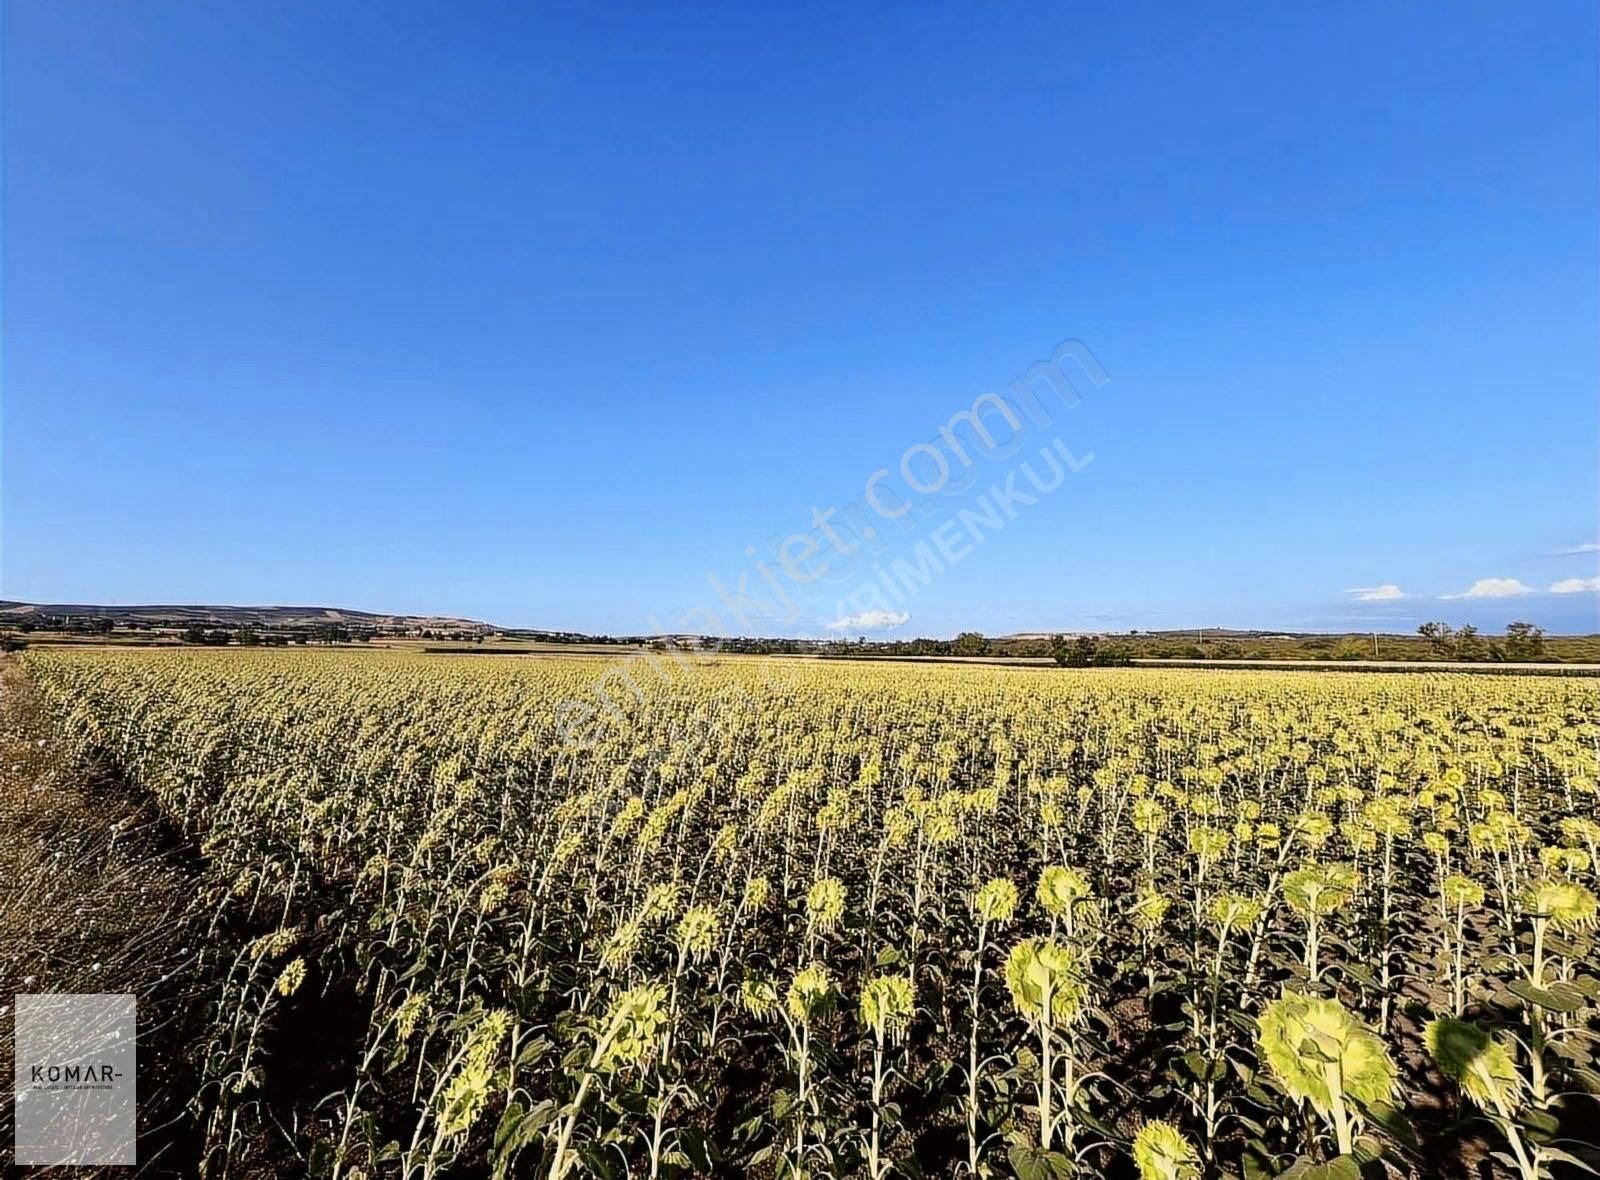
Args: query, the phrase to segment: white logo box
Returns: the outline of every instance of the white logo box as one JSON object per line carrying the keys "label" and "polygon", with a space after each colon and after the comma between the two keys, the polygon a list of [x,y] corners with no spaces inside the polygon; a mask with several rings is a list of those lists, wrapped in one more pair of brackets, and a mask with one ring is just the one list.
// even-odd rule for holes
{"label": "white logo box", "polygon": [[15,1161],[18,1165],[99,1166],[136,1164],[136,1001],[131,994],[18,994],[15,998]]}

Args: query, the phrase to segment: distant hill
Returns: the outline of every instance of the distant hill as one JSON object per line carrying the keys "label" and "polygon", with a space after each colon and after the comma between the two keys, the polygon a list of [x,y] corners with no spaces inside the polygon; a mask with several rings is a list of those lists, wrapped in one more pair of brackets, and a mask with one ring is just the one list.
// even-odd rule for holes
{"label": "distant hill", "polygon": [[33,618],[109,619],[116,623],[155,626],[205,625],[236,628],[244,626],[313,627],[329,623],[385,629],[410,628],[493,631],[497,628],[480,621],[453,617],[386,614],[320,606],[143,605],[41,604],[0,601],[0,625]]}
{"label": "distant hill", "polygon": [[[1198,636],[1209,640],[1286,639],[1308,639],[1325,638],[1332,634],[1370,635],[1370,632],[1331,633],[1327,632],[1286,632],[1279,630],[1232,629],[1217,627],[1188,628],[1162,630],[1122,631],[1087,630],[1063,632],[1070,638],[1079,635],[1126,637],[1139,636],[1157,640],[1195,640]],[[1059,632],[1014,632],[994,637],[1000,640],[1047,640]]]}

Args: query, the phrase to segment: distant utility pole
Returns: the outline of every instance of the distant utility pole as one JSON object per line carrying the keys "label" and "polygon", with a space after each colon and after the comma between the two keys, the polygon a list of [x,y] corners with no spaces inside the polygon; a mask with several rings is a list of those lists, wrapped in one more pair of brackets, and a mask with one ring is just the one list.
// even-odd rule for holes
{"label": "distant utility pole", "polygon": [[1375,661],[1378,657],[1378,639],[1377,634],[1374,630],[1373,637],[1373,653]]}

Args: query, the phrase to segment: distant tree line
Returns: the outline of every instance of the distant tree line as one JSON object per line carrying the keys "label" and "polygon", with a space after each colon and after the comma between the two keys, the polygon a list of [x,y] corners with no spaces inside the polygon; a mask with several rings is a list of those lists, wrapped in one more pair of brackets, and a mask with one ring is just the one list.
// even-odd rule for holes
{"label": "distant tree line", "polygon": [[[1104,636],[1025,635],[991,638],[977,631],[963,631],[951,639],[792,638],[616,636],[511,629],[492,633],[501,637],[562,644],[712,647],[722,652],[739,654],[1052,659],[1060,667],[1117,666],[1138,658],[1187,660],[1290,659],[1342,662],[1427,659],[1466,662],[1526,662],[1595,661],[1597,637],[1555,637],[1548,642],[1543,629],[1524,621],[1510,623],[1502,637],[1484,636],[1473,624],[1423,623],[1414,635],[1269,634],[1256,632],[1128,632],[1115,638]],[[389,636],[481,644],[492,634],[483,628],[379,626],[333,622],[219,624],[85,615],[34,615],[7,620],[8,632],[0,638],[0,650],[19,650],[30,633],[41,631],[110,638],[117,632],[162,632],[193,646],[273,647],[362,643]]]}
{"label": "distant tree line", "polygon": [[113,620],[107,617],[89,616],[36,615],[18,618],[12,625],[25,634],[38,630],[45,630],[76,634],[109,635],[114,629]]}
{"label": "distant tree line", "polygon": [[1504,637],[1497,642],[1483,638],[1473,624],[1466,624],[1456,629],[1443,622],[1425,622],[1418,629],[1418,634],[1428,642],[1431,653],[1436,659],[1469,662],[1496,661],[1519,662],[1538,662],[1547,659],[1543,629],[1524,621],[1512,622],[1507,627]]}
{"label": "distant tree line", "polygon": [[339,643],[369,642],[376,632],[369,629],[353,629],[340,624],[328,623],[306,628],[263,629],[248,625],[234,628],[206,627],[195,623],[182,630],[180,637],[184,643],[203,646],[279,647],[315,643],[331,646]]}
{"label": "distant tree line", "polygon": [[1050,642],[1050,655],[1059,667],[1099,667],[1126,666],[1131,663],[1131,656],[1126,648],[1118,644],[1104,643],[1092,635],[1079,635],[1069,641],[1063,634],[1053,635]]}
{"label": "distant tree line", "polygon": [[209,628],[196,624],[187,627],[180,633],[180,638],[184,643],[202,646],[227,646],[231,644],[242,646],[286,646],[291,643],[307,643],[306,635],[272,631],[261,632],[251,627],[230,628],[217,627]]}

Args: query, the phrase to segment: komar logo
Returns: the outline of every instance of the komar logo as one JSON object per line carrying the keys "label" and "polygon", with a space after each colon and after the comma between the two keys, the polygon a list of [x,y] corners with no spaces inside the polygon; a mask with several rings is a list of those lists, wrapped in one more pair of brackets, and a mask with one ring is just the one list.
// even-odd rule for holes
{"label": "komar logo", "polygon": [[125,1076],[114,1064],[107,1062],[40,1065],[36,1064],[30,1066],[27,1081],[29,1088],[54,1090],[65,1089],[111,1089],[114,1083]]}
{"label": "komar logo", "polygon": [[30,994],[15,997],[15,1162],[20,1165],[97,1166],[136,1164],[136,1002],[132,995]]}

